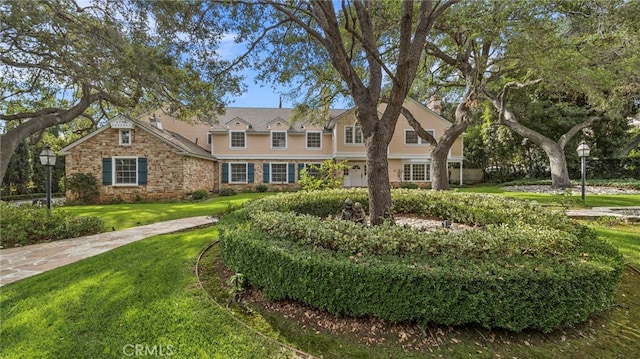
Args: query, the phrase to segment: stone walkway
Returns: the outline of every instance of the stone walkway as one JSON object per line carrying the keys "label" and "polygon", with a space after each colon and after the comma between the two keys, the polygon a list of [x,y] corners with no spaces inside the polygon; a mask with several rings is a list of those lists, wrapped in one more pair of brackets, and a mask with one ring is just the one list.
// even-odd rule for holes
{"label": "stone walkway", "polygon": [[149,237],[213,224],[217,220],[206,216],[200,216],[163,222],[125,229],[120,231],[108,232],[71,239],[6,249],[0,249],[0,287],[4,285],[54,269],[93,256],[97,255],[118,247]]}

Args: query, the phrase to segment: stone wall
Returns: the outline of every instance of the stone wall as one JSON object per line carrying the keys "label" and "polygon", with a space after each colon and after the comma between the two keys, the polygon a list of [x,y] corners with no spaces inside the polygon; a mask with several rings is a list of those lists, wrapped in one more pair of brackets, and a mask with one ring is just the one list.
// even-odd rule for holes
{"label": "stone wall", "polygon": [[[167,144],[144,130],[137,128],[132,131],[131,145],[125,146],[119,144],[119,130],[108,128],[74,147],[66,158],[66,176],[75,173],[89,173],[97,177],[100,194],[96,201],[102,203],[125,201],[152,201],[184,198],[188,192],[197,189],[206,189],[205,185],[212,189],[214,185],[213,161],[188,157],[180,154],[179,150]],[[123,185],[102,185],[102,158],[116,156],[147,157],[147,184],[127,186]],[[197,173],[196,177],[187,184],[185,178],[185,171],[192,175]],[[194,189],[194,183],[200,183],[198,187]],[[73,200],[68,192],[67,199]]]}

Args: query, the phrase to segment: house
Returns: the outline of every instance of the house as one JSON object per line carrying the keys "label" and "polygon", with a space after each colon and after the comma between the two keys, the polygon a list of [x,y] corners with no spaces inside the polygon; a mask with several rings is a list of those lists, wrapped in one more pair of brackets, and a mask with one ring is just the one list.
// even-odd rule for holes
{"label": "house", "polygon": [[[354,109],[328,111],[325,121],[292,121],[293,110],[278,108],[227,108],[226,113],[218,118],[214,124],[183,122],[157,111],[137,119],[119,117],[100,129],[63,149],[61,153],[67,156],[67,174],[89,171],[101,179],[100,201],[104,202],[118,198],[131,200],[138,196],[144,199],[181,198],[194,190],[203,189],[214,191],[229,187],[239,190],[255,190],[257,185],[265,185],[272,190],[297,188],[301,169],[327,160],[344,161],[348,165],[343,182],[345,187],[362,187],[367,185],[366,153],[362,131],[356,119]],[[420,138],[402,115],[397,123],[394,135],[388,149],[389,179],[395,187],[404,182],[411,182],[423,187],[430,185],[431,146]],[[410,99],[404,105],[433,137],[439,138],[451,124],[439,114],[439,104],[434,102],[430,108]],[[459,138],[451,148],[448,161],[452,164],[451,178],[462,183],[463,139]],[[381,104],[378,111],[383,111],[385,104]]]}
{"label": "house", "polygon": [[[296,184],[301,169],[328,159],[346,162],[349,168],[344,175],[344,187],[361,187],[367,185],[366,151],[364,145],[364,138],[355,116],[355,110],[334,110],[329,113],[328,124],[319,125],[311,123],[289,122],[292,109],[261,109],[229,108],[210,129],[212,154],[217,158],[219,169],[219,187],[253,188],[257,184],[266,184],[273,188],[287,187]],[[411,182],[424,186],[430,184],[430,145],[418,137],[405,118],[400,116],[388,152],[389,174],[391,183],[397,185],[401,182]],[[405,106],[436,139],[452,124],[432,110],[413,100],[407,100]],[[462,168],[463,140],[459,138],[451,149],[449,160]],[[455,173],[461,180],[461,169]],[[383,111],[385,104],[381,104],[378,110]]]}
{"label": "house", "polygon": [[[215,158],[206,150],[177,133],[163,129],[159,122],[147,122],[122,116],[118,116],[106,125],[62,149],[59,153],[66,156],[66,176],[76,173],[91,173],[98,179],[99,195],[98,202],[178,199],[198,189],[211,189],[215,187],[217,175]],[[73,201],[72,194],[67,191],[67,198]]]}

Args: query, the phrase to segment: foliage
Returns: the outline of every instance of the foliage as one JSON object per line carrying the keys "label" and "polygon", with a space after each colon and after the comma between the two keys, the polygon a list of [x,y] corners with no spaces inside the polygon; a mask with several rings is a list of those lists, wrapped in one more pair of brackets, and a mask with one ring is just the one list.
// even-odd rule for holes
{"label": "foliage", "polygon": [[[0,86],[3,90],[3,100],[0,104],[0,119],[4,123],[0,144],[3,154],[13,153],[18,143],[31,135],[38,139],[43,130],[73,121],[79,117],[91,119],[93,125],[119,111],[141,112],[161,107],[179,118],[209,119],[222,111],[224,95],[239,92],[238,77],[233,75],[228,62],[220,60],[216,52],[222,34],[228,33],[220,10],[204,9],[197,3],[185,2],[160,2],[98,1],[86,6],[71,0],[45,0],[36,2],[3,1],[0,5],[0,22],[3,26],[0,36],[2,50]],[[3,155],[0,159],[0,178],[4,175],[9,157]],[[197,16],[201,10],[214,16],[207,18]]]}
{"label": "foliage", "polygon": [[258,184],[260,185],[256,185],[256,192],[261,193],[263,193],[267,191],[268,190],[268,186],[263,184]]}
{"label": "foliage", "polygon": [[11,157],[7,171],[8,174],[2,179],[3,195],[11,195],[15,188],[15,194],[21,195],[29,193],[29,187],[32,177],[32,163],[30,160],[30,151],[26,141],[22,141],[18,145],[15,152]]}
{"label": "foliage", "polygon": [[371,314],[386,320],[450,325],[472,323],[518,331],[529,328],[547,332],[568,324],[580,322],[612,305],[623,266],[622,258],[615,248],[599,239],[593,231],[572,221],[561,213],[543,209],[537,205],[482,195],[410,190],[393,190],[394,212],[433,217],[482,226],[462,233],[447,232],[425,233],[412,229],[388,225],[372,228],[362,227],[349,222],[332,220],[346,197],[356,201],[367,198],[365,190],[294,193],[270,197],[250,203],[238,215],[224,217],[220,223],[221,251],[225,262],[271,299],[291,298],[338,315],[360,316]]}
{"label": "foliage", "polygon": [[82,203],[91,203],[94,198],[99,194],[97,179],[92,173],[75,173],[65,177],[65,188],[72,193],[73,197]]}
{"label": "foliage", "polygon": [[237,194],[237,192],[234,188],[228,187],[224,187],[226,188],[222,188],[219,192],[219,195],[224,197],[227,196],[232,196]]}
{"label": "foliage", "polygon": [[0,239],[0,246],[5,248],[30,244],[43,241],[52,241],[99,233],[104,230],[104,223],[101,218],[90,216],[76,216],[61,210],[52,211],[51,215],[48,215],[47,209],[35,207],[27,204],[18,206],[3,202],[0,202],[0,218],[2,222],[2,235]]}
{"label": "foliage", "polygon": [[199,200],[207,199],[209,195],[208,191],[201,189],[199,190],[197,190],[192,193],[191,198],[196,201]]}
{"label": "foliage", "polygon": [[346,161],[337,162],[332,160],[325,160],[318,166],[313,164],[308,167],[301,169],[299,183],[302,189],[309,191],[315,190],[334,189],[342,187],[343,181],[343,173],[348,167]]}

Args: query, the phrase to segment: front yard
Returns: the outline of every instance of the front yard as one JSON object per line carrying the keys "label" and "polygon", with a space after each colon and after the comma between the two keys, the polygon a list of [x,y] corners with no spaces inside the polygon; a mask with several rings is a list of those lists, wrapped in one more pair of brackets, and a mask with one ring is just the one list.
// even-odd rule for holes
{"label": "front yard", "polygon": [[[216,228],[210,228],[149,238],[92,258],[0,288],[0,358],[101,358],[128,357],[134,354],[188,358],[267,358],[294,357],[293,353],[262,337],[231,319],[225,310],[217,307],[200,287],[194,273],[194,266],[199,253],[217,237]],[[490,331],[472,327],[429,327],[414,336],[409,332],[381,332],[385,340],[366,345],[344,333],[338,335],[314,326],[304,326],[268,312],[252,315],[251,324],[260,326],[261,331],[317,356],[328,358],[391,358],[446,357],[526,358],[591,357],[614,358],[636,356],[640,349],[640,273],[627,268],[622,281],[615,308],[585,323],[551,333]],[[200,215],[211,215],[258,195],[248,194],[195,203],[154,204],[66,207],[71,211],[99,216],[118,229],[161,220]],[[596,221],[588,223],[621,250],[628,263],[640,269],[640,224],[623,224]],[[420,353],[411,348],[411,340],[428,340],[432,345]],[[640,203],[640,195],[613,199],[614,205],[630,202]],[[224,291],[213,279],[206,284],[209,292]],[[539,201],[550,200],[542,195],[536,196]],[[214,251],[207,260],[216,260]],[[598,206],[607,201],[599,197]]]}

